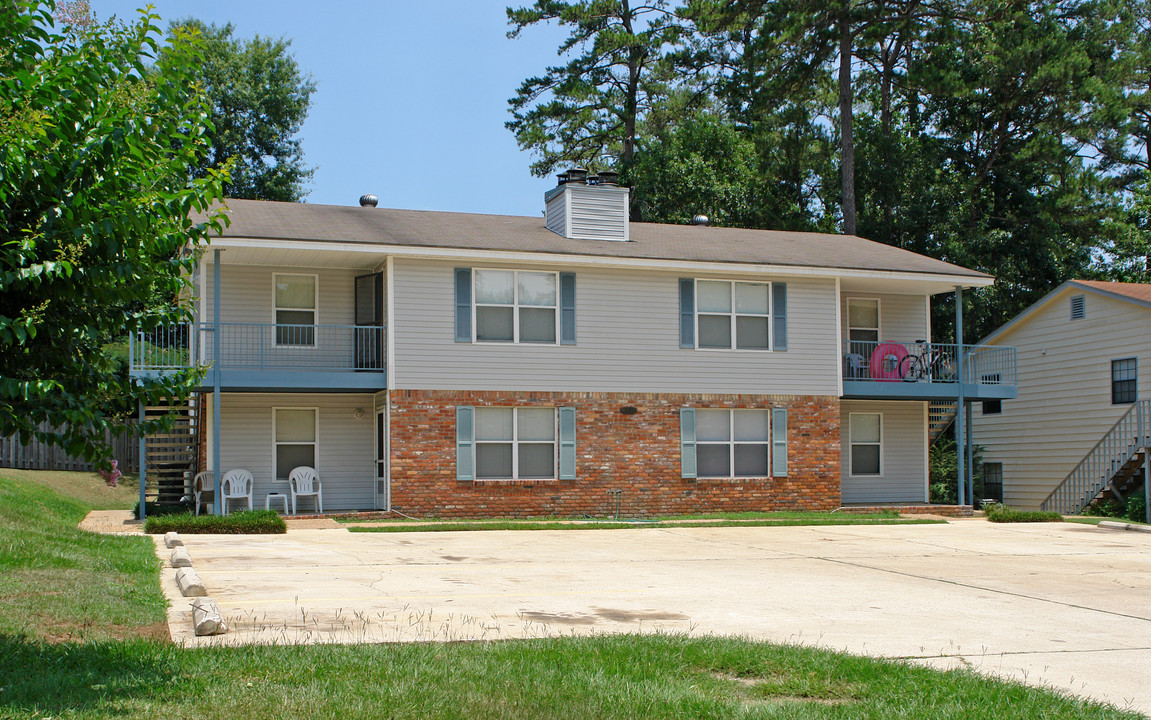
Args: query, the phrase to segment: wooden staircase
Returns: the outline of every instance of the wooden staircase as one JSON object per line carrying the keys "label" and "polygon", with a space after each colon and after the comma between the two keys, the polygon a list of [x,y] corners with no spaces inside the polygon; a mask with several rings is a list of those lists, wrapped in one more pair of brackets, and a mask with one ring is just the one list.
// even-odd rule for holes
{"label": "wooden staircase", "polygon": [[1040,508],[1065,514],[1078,514],[1090,504],[1110,493],[1122,502],[1131,491],[1143,484],[1146,449],[1151,446],[1151,400],[1140,400],[1135,403],[1098,442],[1076,467],[1042,503]]}
{"label": "wooden staircase", "polygon": [[145,419],[152,420],[169,414],[173,416],[170,427],[165,432],[149,435],[145,439],[146,461],[149,485],[147,489],[148,499],[163,505],[177,505],[191,490],[191,481],[197,469],[198,461],[198,442],[196,416],[196,401],[194,397],[181,404],[162,404],[145,408]]}
{"label": "wooden staircase", "polygon": [[929,444],[934,445],[956,419],[958,407],[957,401],[930,401],[929,408],[928,422],[929,428]]}

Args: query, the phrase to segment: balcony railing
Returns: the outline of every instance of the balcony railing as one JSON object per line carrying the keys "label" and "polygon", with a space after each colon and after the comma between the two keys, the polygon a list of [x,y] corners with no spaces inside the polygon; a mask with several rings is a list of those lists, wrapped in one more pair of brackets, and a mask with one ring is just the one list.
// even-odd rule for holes
{"label": "balcony railing", "polygon": [[[850,341],[845,347],[843,377],[845,381],[958,384],[959,380],[958,345],[922,342],[868,341]],[[963,348],[963,383],[979,386],[1014,386],[1016,382],[1016,351],[1014,347],[996,346],[965,346]]]}
{"label": "balcony railing", "polygon": [[312,371],[383,371],[385,367],[384,348],[386,328],[378,326],[324,325],[289,325],[265,323],[221,323],[218,332],[212,323],[185,323],[139,332],[130,337],[130,366],[132,371],[164,371],[214,363],[216,338],[220,342],[220,366],[227,370]]}

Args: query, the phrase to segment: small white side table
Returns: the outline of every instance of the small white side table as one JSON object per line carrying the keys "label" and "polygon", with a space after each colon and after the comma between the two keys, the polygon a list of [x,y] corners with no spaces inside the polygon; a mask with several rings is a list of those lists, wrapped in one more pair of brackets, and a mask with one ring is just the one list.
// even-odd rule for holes
{"label": "small white side table", "polygon": [[288,495],[281,493],[269,493],[265,498],[265,510],[270,509],[270,504],[274,499],[277,503],[282,501],[284,515],[288,515]]}

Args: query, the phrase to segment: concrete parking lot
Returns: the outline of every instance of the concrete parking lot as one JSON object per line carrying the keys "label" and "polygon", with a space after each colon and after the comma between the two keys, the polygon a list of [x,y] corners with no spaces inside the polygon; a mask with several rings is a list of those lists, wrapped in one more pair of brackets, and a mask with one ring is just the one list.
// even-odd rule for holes
{"label": "concrete parking lot", "polygon": [[192,645],[227,643],[366,642],[514,638],[577,633],[653,631],[741,635],[764,640],[807,644],[876,656],[907,659],[942,668],[961,666],[1092,697],[1151,713],[1151,534],[1110,531],[1079,524],[992,525],[976,518],[942,525],[643,529],[616,531],[524,531],[370,534],[334,529],[293,529],[285,536],[185,536],[195,568],[231,625],[227,636],[195,639],[187,600],[178,595],[172,570],[164,570],[164,586],[172,605],[169,619],[174,640]]}

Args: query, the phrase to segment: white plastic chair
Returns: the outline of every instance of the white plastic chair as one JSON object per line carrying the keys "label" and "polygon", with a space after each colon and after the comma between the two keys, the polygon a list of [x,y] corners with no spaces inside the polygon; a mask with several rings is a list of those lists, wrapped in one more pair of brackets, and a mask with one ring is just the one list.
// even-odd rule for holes
{"label": "white plastic chair", "polygon": [[195,508],[195,513],[198,517],[201,509],[203,496],[207,496],[207,502],[211,504],[214,500],[214,471],[202,471],[195,475],[193,483],[193,489]]}
{"label": "white plastic chair", "polygon": [[291,496],[292,514],[297,514],[297,498],[312,496],[316,498],[316,505],[319,513],[323,513],[321,487],[317,472],[313,467],[301,466],[291,470],[289,477],[289,487]]}
{"label": "white plastic chair", "polygon": [[223,514],[227,515],[229,500],[240,499],[246,499],[249,512],[253,509],[253,476],[251,472],[245,469],[233,469],[225,473],[221,479],[222,509]]}

